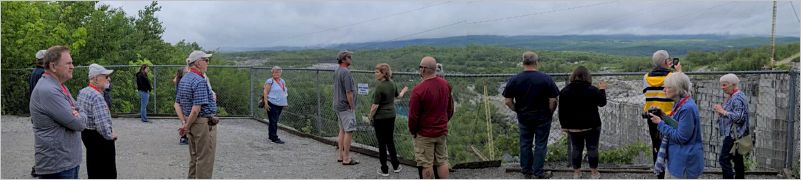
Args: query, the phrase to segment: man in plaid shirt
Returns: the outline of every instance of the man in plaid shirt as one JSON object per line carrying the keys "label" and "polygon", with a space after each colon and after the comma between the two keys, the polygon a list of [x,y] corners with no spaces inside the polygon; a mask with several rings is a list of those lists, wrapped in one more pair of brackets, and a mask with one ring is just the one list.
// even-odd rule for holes
{"label": "man in plaid shirt", "polygon": [[212,55],[201,51],[193,51],[186,60],[191,71],[185,75],[180,81],[177,91],[176,103],[179,104],[181,112],[179,115],[183,115],[186,122],[179,130],[179,135],[186,134],[189,139],[190,161],[188,179],[210,179],[212,178],[216,145],[216,126],[217,121],[215,117],[217,109],[216,103],[210,90],[204,74],[208,69],[209,59]]}
{"label": "man in plaid shirt", "polygon": [[117,176],[115,162],[115,141],[117,137],[112,128],[111,115],[107,104],[103,95],[105,89],[109,87],[110,83],[110,75],[114,70],[108,70],[97,64],[91,64],[89,67],[89,82],[88,86],[80,90],[77,103],[80,111],[87,116],[86,128],[81,132],[81,138],[86,149],[86,162],[88,178],[93,179],[97,178],[104,179],[115,179]]}

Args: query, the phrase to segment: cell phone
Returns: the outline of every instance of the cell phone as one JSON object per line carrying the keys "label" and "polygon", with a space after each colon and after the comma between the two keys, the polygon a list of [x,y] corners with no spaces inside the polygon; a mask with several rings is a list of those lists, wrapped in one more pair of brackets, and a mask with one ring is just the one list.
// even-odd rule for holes
{"label": "cell phone", "polygon": [[675,68],[675,67],[679,62],[680,61],[679,58],[673,58],[672,60],[673,64],[672,62],[672,67]]}

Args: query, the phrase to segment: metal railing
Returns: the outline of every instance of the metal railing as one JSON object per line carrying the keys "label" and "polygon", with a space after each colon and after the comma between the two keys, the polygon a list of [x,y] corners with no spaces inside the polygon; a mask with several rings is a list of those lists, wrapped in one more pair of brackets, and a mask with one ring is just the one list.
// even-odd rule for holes
{"label": "metal railing", "polygon": [[[737,72],[687,72],[694,84],[693,94],[699,106],[702,117],[707,166],[716,167],[717,157],[710,157],[717,153],[720,144],[711,104],[722,103],[723,95],[717,84],[717,80],[722,74],[735,73],[742,79],[742,89],[751,101],[749,107],[752,128],[756,131],[757,144],[753,156],[759,167],[774,169],[791,166],[798,155],[794,150],[798,137],[793,136],[798,130],[798,71],[741,71]],[[503,105],[502,91],[506,81],[515,74],[446,74],[445,78],[450,82],[457,105],[456,113],[449,124],[449,152],[452,164],[490,160],[516,161],[518,136],[515,114]],[[284,68],[282,78],[286,80],[289,93],[289,106],[285,108],[279,123],[311,135],[326,138],[336,137],[338,129],[335,113],[332,107],[333,70]],[[611,83],[608,92],[610,105],[600,109],[604,126],[601,149],[618,147],[637,142],[647,142],[648,135],[644,120],[637,118],[642,107],[641,90],[643,72],[593,73],[595,81],[603,79]],[[271,77],[270,67],[232,66],[211,66],[208,72],[213,89],[217,93],[221,116],[239,116],[266,119],[266,113],[256,106],[265,80]],[[139,98],[136,92],[135,74],[139,66],[123,65],[108,65],[107,68],[116,70],[112,77],[112,102],[111,111],[115,114],[137,114],[139,110]],[[175,87],[172,80],[181,65],[151,65],[150,77],[154,88],[148,106],[148,113],[158,115],[174,115]],[[30,69],[2,69],[3,85],[3,114],[24,114],[27,110],[27,101],[19,95],[26,90],[27,84]],[[377,143],[373,129],[366,120],[366,115],[372,102],[373,72],[353,70],[353,76],[357,83],[364,83],[371,87],[368,95],[357,95],[357,130],[354,134],[354,142],[375,147]],[[409,93],[396,103],[395,140],[399,155],[406,159],[413,159],[413,150],[405,116],[408,111]],[[72,79],[66,84],[74,96],[88,83],[86,67],[76,67]],[[395,72],[392,77],[398,89],[407,86],[411,89],[419,82],[417,73]],[[553,72],[552,76],[560,88],[564,86],[569,74]],[[561,135],[558,130],[558,122],[554,122],[551,142]],[[774,135],[784,135],[780,139]],[[780,164],[773,162],[780,159]]]}

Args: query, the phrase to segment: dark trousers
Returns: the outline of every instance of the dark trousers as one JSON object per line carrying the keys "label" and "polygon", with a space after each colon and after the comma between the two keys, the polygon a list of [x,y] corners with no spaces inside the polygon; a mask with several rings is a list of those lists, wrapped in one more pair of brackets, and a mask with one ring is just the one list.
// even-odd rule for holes
{"label": "dark trousers", "polygon": [[583,150],[585,146],[587,149],[588,161],[591,168],[596,169],[598,166],[598,148],[600,133],[601,131],[600,126],[587,131],[581,132],[569,132],[570,139],[572,147],[572,151],[570,153],[571,158],[571,162],[573,169],[580,169],[583,157]]}
{"label": "dark trousers", "polygon": [[[549,136],[551,125],[550,121],[543,123],[529,123],[533,120],[524,120],[520,119],[518,122],[520,137],[519,136],[520,154],[520,158],[521,172],[524,174],[528,174],[536,176],[544,176],[544,171],[543,169],[547,151],[547,141]],[[534,150],[532,153],[532,146],[534,144]]]}
{"label": "dark trousers", "polygon": [[395,117],[391,118],[381,119],[375,119],[373,123],[375,130],[375,134],[378,141],[379,155],[381,166],[382,171],[388,172],[387,159],[387,152],[389,152],[389,158],[392,164],[393,168],[399,167],[399,161],[398,159],[394,141]]}
{"label": "dark trousers", "polygon": [[88,178],[93,179],[113,179],[117,178],[117,175],[115,159],[115,144],[114,140],[106,140],[97,130],[85,130],[81,132],[81,137],[86,149],[86,165]]}
{"label": "dark trousers", "polygon": [[73,168],[60,172],[52,174],[48,174],[38,175],[37,177],[40,179],[78,179],[79,173],[79,169],[80,165],[77,166]]}
{"label": "dark trousers", "polygon": [[[734,144],[734,140],[729,136],[724,138],[720,153],[719,154],[719,164],[721,167],[723,175],[723,179],[744,179],[744,173],[745,169],[744,164],[744,160],[743,156],[735,153],[737,155],[733,155],[729,153],[732,148]],[[732,170],[732,161],[734,161],[734,173]]]}
{"label": "dark trousers", "polygon": [[[646,120],[648,124],[650,139],[651,137],[652,153],[652,158],[654,163],[655,163],[657,158],[657,154],[661,144],[661,136],[657,127],[657,124],[652,123],[650,120]],[[663,172],[656,177],[659,179],[664,179],[665,173]]]}
{"label": "dark trousers", "polygon": [[270,106],[270,111],[267,112],[269,121],[268,126],[268,135],[269,140],[275,141],[279,140],[279,139],[277,135],[277,126],[279,118],[283,108],[283,106],[278,106],[268,102],[269,108]]}

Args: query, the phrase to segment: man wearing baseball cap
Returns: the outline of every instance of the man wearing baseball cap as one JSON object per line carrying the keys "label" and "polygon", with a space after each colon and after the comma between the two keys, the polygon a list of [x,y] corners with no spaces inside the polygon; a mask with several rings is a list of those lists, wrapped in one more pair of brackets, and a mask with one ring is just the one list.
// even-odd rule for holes
{"label": "man wearing baseball cap", "polygon": [[89,84],[79,92],[77,103],[80,111],[87,115],[86,127],[81,133],[81,138],[86,149],[86,164],[88,178],[93,179],[113,179],[117,178],[115,159],[115,141],[118,135],[113,131],[110,111],[103,95],[105,91],[110,85],[110,75],[114,70],[108,70],[97,64],[91,64],[89,67],[88,79],[89,77]]}
{"label": "man wearing baseball cap", "polygon": [[201,51],[192,51],[186,60],[190,70],[181,80],[178,86],[176,100],[180,107],[183,116],[182,121],[187,121],[179,130],[179,135],[186,135],[189,139],[190,161],[188,177],[186,178],[193,179],[197,178],[204,179],[212,179],[216,143],[216,125],[219,121],[216,117],[217,107],[216,103],[210,90],[204,74],[208,69],[209,59],[212,55]]}
{"label": "man wearing baseball cap", "polygon": [[[41,77],[44,74],[43,59],[47,50],[39,50],[35,55],[36,60],[35,58],[34,64],[35,66],[29,78],[29,90],[27,94],[26,95],[26,96],[30,101],[31,93]],[[35,168],[32,167],[31,176],[34,177],[38,177],[35,173]]]}
{"label": "man wearing baseball cap", "polygon": [[342,163],[342,165],[355,165],[360,163],[350,157],[349,153],[351,145],[353,132],[356,128],[355,110],[356,108],[356,96],[353,94],[356,89],[356,84],[348,68],[352,63],[352,52],[346,50],[342,50],[337,54],[338,68],[334,71],[333,88],[333,108],[336,112],[339,124],[337,161]]}
{"label": "man wearing baseball cap", "polygon": [[36,84],[42,76],[44,74],[43,59],[47,50],[39,50],[35,55],[36,60],[34,62],[35,67],[34,68],[29,79],[29,90],[27,96],[29,98],[30,98],[30,94]]}

